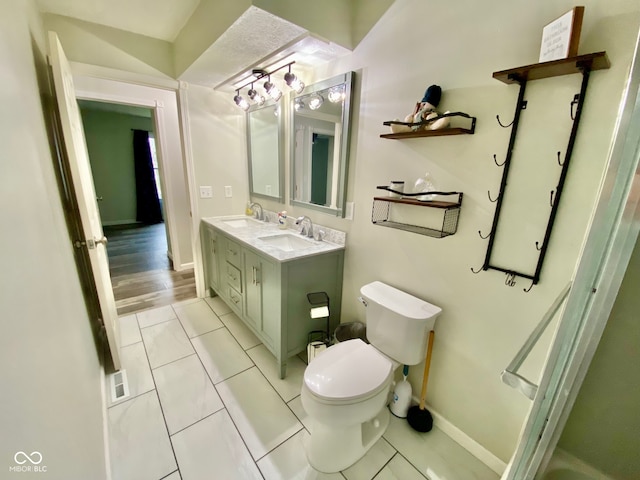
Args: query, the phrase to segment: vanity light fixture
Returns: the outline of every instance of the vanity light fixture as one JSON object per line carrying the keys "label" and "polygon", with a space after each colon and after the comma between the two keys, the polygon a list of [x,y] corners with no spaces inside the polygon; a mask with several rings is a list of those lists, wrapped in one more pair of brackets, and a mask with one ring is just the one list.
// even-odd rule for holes
{"label": "vanity light fixture", "polygon": [[259,106],[262,106],[265,102],[266,100],[264,96],[257,92],[254,88],[253,83],[252,83],[250,88],[247,93],[249,97],[253,102]]}
{"label": "vanity light fixture", "polygon": [[295,111],[299,111],[305,108],[305,105],[303,101],[299,99],[295,99],[294,103],[294,107]]}
{"label": "vanity light fixture", "polygon": [[297,93],[301,93],[305,89],[305,84],[296,75],[291,72],[291,65],[296,62],[291,62],[277,68],[271,72],[260,69],[256,69],[252,70],[252,75],[256,78],[248,82],[237,89],[234,98],[234,102],[241,108],[246,111],[249,109],[250,105],[240,94],[241,90],[246,87],[250,87],[247,93],[248,97],[258,106],[262,106],[266,101],[265,96],[259,93],[254,88],[254,83],[261,79],[266,77],[266,81],[263,86],[266,94],[276,101],[280,99],[283,93],[271,80],[271,75],[284,68],[288,68],[287,72],[284,76],[285,83],[293,90]]}
{"label": "vanity light fixture", "polygon": [[247,111],[250,107],[249,103],[239,94],[239,89],[238,91],[237,89],[236,94],[234,97],[234,101],[238,107],[242,108],[243,110]]}
{"label": "vanity light fixture", "polygon": [[323,104],[324,100],[324,98],[319,94],[315,93],[310,97],[308,101],[308,105],[311,110],[317,110]]}
{"label": "vanity light fixture", "polygon": [[282,92],[275,84],[270,81],[270,75],[267,80],[264,84],[264,88],[267,94],[272,97],[275,101],[277,101],[281,98],[282,94]]}
{"label": "vanity light fixture", "polygon": [[299,94],[304,90],[305,86],[304,82],[301,81],[295,74],[291,73],[291,65],[289,65],[289,70],[284,76],[285,83],[291,88],[298,94]]}

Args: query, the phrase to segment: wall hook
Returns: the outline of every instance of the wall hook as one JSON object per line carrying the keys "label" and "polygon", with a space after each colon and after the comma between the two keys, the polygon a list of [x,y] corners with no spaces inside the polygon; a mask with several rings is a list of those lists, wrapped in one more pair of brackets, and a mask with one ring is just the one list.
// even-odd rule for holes
{"label": "wall hook", "polygon": [[497,116],[496,114],[496,118],[499,125],[504,128],[507,128],[513,125],[514,121],[514,120],[510,123],[506,125],[504,125],[501,121],[498,114]]}
{"label": "wall hook", "polygon": [[[515,117],[513,121],[507,125],[504,125],[500,120],[499,115],[496,115],[496,118],[500,126],[504,128],[507,128],[513,125],[515,121]],[[524,110],[527,106],[527,100],[522,100],[520,104],[520,109]]]}
{"label": "wall hook", "polygon": [[550,206],[553,207],[554,203],[554,196],[555,190],[552,190],[550,193]]}
{"label": "wall hook", "polygon": [[481,266],[477,271],[472,268],[474,267],[471,267],[470,270],[475,274],[479,274],[483,269]]}
{"label": "wall hook", "polygon": [[492,232],[491,231],[488,235],[484,236],[482,234],[480,230],[478,230],[478,235],[479,233],[480,238],[484,239],[488,239],[491,235]]}
{"label": "wall hook", "polygon": [[580,98],[580,94],[578,93],[579,94],[575,94],[573,99],[571,103],[570,104],[570,115],[572,120],[575,120],[575,113],[574,108],[578,103]]}
{"label": "wall hook", "polygon": [[526,293],[530,292],[534,284],[534,283],[533,279],[532,282],[530,286],[526,289],[524,289],[522,290]]}
{"label": "wall hook", "polygon": [[564,162],[561,162],[560,156],[561,158],[561,153],[559,150],[557,153],[557,161],[560,167],[561,165],[561,168],[564,164]]}
{"label": "wall hook", "polygon": [[516,283],[515,279],[516,275],[513,273],[508,273],[506,274],[505,285],[512,287],[516,285]]}
{"label": "wall hook", "polygon": [[539,251],[541,251],[542,248],[539,246],[539,242],[537,241],[536,240],[535,245],[536,249]]}
{"label": "wall hook", "polygon": [[496,154],[493,155],[494,161],[498,167],[503,167],[506,162],[506,158],[502,163],[498,163],[497,159]]}
{"label": "wall hook", "polygon": [[499,195],[494,199],[491,198],[490,192],[488,189],[487,193],[488,197],[490,201],[490,202],[495,203],[498,201],[499,197]]}

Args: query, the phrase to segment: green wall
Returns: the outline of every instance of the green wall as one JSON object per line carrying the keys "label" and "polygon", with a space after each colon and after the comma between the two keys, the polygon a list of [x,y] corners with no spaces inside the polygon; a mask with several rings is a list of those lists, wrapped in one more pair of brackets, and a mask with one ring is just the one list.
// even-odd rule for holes
{"label": "green wall", "polygon": [[640,457],[638,453],[638,433],[640,429],[640,416],[637,409],[640,404],[640,323],[639,319],[640,305],[640,242],[637,242],[610,317],[588,372],[560,440],[559,447],[617,480],[637,479],[640,471]]}
{"label": "green wall", "polygon": [[97,197],[104,199],[98,202],[103,225],[110,225],[131,223],[135,222],[136,214],[135,179],[133,153],[133,128],[153,131],[153,123],[148,109],[138,109],[143,113],[147,113],[147,117],[125,113],[88,108],[87,105],[95,102],[82,102],[81,111]]}

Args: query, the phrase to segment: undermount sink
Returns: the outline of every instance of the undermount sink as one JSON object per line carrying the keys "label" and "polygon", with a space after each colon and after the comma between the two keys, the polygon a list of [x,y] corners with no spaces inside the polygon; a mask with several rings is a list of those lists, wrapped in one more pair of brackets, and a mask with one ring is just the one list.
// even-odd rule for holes
{"label": "undermount sink", "polygon": [[305,239],[299,236],[290,234],[282,234],[276,235],[259,237],[257,238],[271,246],[287,252],[308,248],[314,245],[311,241]]}
{"label": "undermount sink", "polygon": [[223,223],[231,227],[236,228],[245,228],[251,226],[259,225],[259,222],[255,220],[242,218],[240,219],[223,220]]}

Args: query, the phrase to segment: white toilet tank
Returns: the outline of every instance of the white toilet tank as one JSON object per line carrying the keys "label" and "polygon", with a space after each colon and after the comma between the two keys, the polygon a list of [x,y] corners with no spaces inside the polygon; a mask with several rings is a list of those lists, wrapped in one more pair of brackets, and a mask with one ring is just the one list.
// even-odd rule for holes
{"label": "white toilet tank", "polygon": [[427,343],[428,332],[433,329],[436,317],[442,312],[440,308],[402,291],[381,282],[376,281],[361,287],[360,292],[367,304],[366,313],[366,334],[369,341],[380,351],[391,358],[403,364],[414,365],[421,363],[425,358]]}

